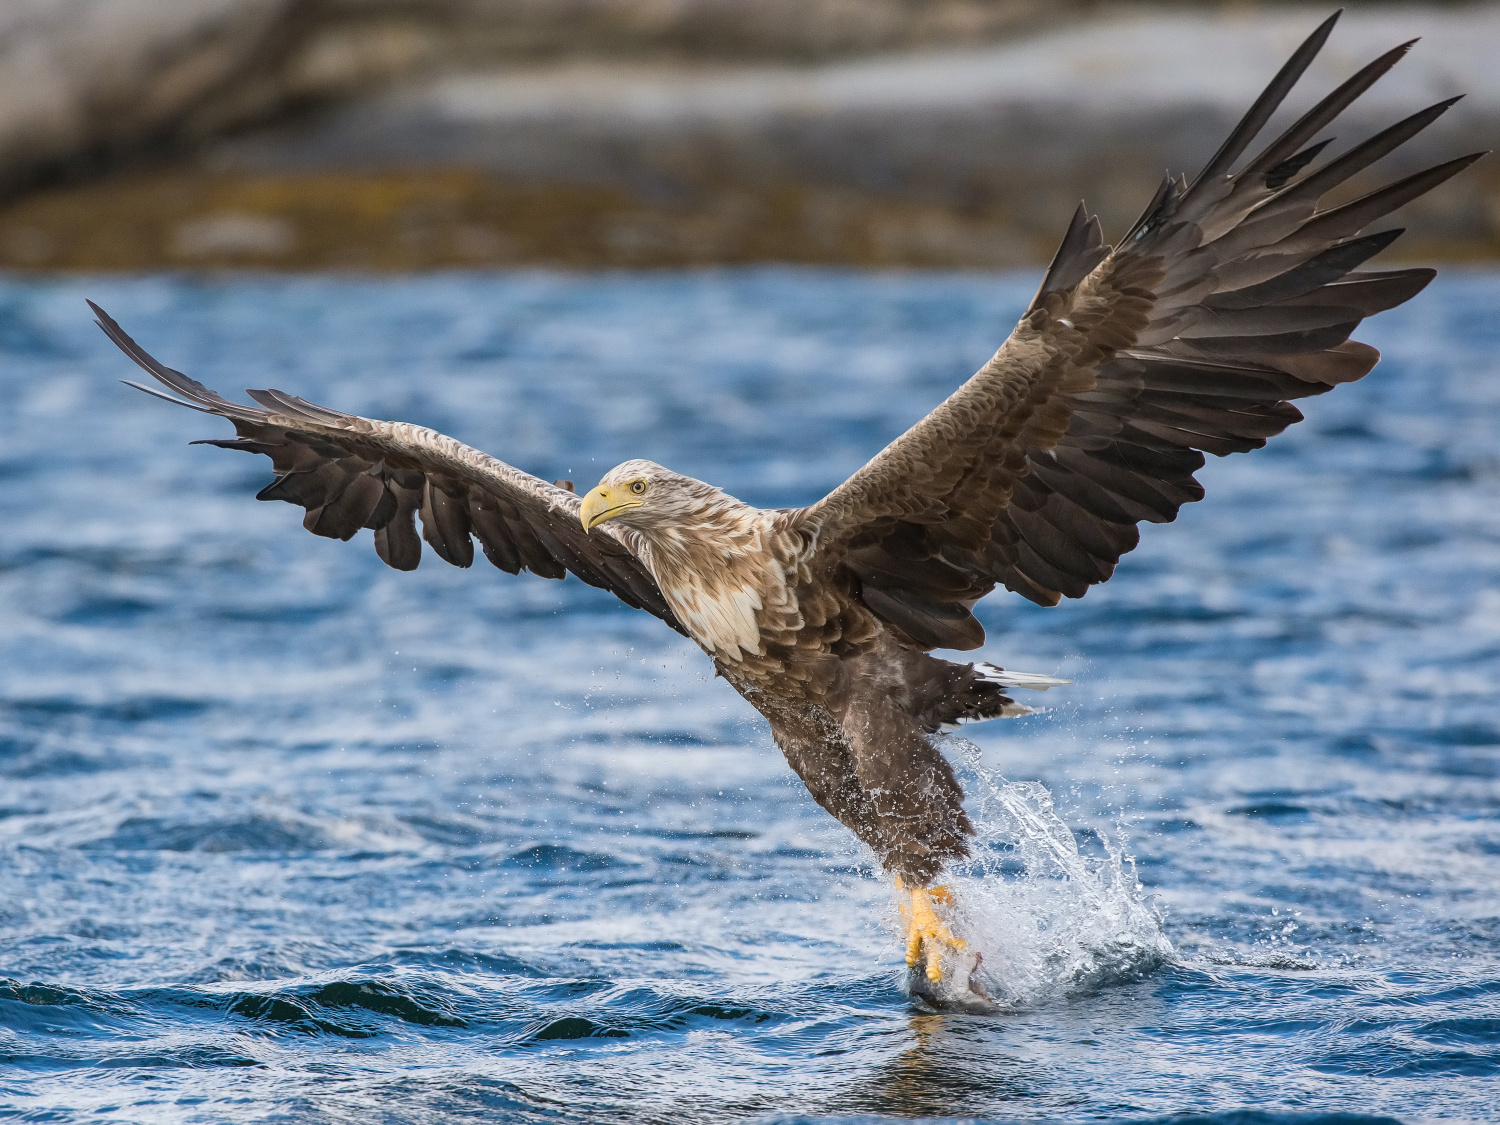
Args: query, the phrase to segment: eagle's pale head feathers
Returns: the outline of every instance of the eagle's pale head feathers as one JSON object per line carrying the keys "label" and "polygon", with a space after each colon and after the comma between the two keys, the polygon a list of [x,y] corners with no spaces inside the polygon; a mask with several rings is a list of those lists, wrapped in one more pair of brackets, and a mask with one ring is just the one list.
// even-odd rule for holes
{"label": "eagle's pale head feathers", "polygon": [[760,615],[768,610],[779,627],[796,610],[786,585],[786,569],[767,540],[774,514],[760,511],[710,485],[644,460],[632,460],[615,467],[583,499],[579,514],[586,529],[613,520],[640,533],[640,555],[679,621],[697,642],[720,659],[739,662],[746,654],[763,655]]}
{"label": "eagle's pale head feathers", "polygon": [[613,520],[647,534],[699,525],[739,504],[721,490],[690,477],[670,471],[651,461],[637,459],[624,462],[608,472],[597,486],[583,497],[580,516],[586,529]]}

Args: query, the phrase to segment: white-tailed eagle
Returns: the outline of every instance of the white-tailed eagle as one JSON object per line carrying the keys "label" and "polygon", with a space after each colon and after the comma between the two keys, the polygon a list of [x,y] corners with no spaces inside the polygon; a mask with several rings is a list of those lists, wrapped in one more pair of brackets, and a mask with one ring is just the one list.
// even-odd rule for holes
{"label": "white-tailed eagle", "polygon": [[1248,160],[1243,156],[1328,37],[1335,15],[1299,48],[1194,181],[1167,175],[1137,223],[1112,247],[1080,205],[1028,311],[996,354],[949,398],[823,499],[803,509],[756,510],[710,485],[640,459],[620,464],[582,497],[427,428],[345,414],[275,390],[249,390],[257,406],[238,405],[153,359],[96,306],[99,322],[114,342],[185,405],[232,420],[238,437],[207,443],[269,456],[277,476],[257,497],[303,506],[308,531],[344,541],[369,528],[381,560],[402,571],[417,567],[424,542],[445,562],[468,568],[476,540],[495,567],[561,579],[569,573],[655,615],[696,642],[728,681],[768,720],[773,737],[815,800],[866,843],[907,894],[908,960],[939,980],[944,949],[961,946],[935,911],[948,897],[934,882],[948,863],[965,856],[972,830],[954,772],[929,737],[950,724],[1024,712],[1009,690],[1062,682],[932,657],[932,649],[975,650],[986,637],[971,608],[998,585],[1044,606],[1082,596],[1137,544],[1139,522],[1167,522],[1204,492],[1193,476],[1205,457],[1252,450],[1302,417],[1291,401],[1364,377],[1379,353],[1348,338],[1362,318],[1408,301],[1435,276],[1432,269],[1363,270],[1400,231],[1361,232],[1472,163],[1481,153],[1446,162],[1334,207],[1319,200],[1436,120],[1455,99],[1439,102],[1320,164],[1323,128],[1405,54],[1403,44],[1358,71]]}

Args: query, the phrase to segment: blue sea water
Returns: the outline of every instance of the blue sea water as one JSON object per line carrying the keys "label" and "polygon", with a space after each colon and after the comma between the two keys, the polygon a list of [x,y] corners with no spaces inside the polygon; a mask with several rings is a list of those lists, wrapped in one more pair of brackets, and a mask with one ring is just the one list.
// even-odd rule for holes
{"label": "blue sea water", "polygon": [[886,1118],[1268,1122],[1500,1120],[1500,274],[1456,271],[1360,332],[1387,356],[1367,380],[1303,404],[1309,419],[1261,451],[1207,466],[1208,500],[1145,535],[1109,584],[1051,611],[1000,593],[979,606],[994,662],[1070,678],[1041,715],[971,728],[948,748],[968,786],[983,846],[957,879],[963,920],[1002,1008],[993,1014],[942,1012],[907,994],[892,893],[857,846],[797,785],[758,719],[683,638],[593,588],[426,560],[412,575],[385,569],[364,533],[347,545],[306,535],[296,509],[250,498],[270,476],[266,460],[185,443],[229,428],[119,386],[137,373],[91,324],[82,298],[94,297],[163,360],[226,392],[271,385],[349,410],[432,425],[540,475],[591,484],[617,460],[647,456],[767,506],[805,504],[833,486],[984,362],[1028,299],[1035,278],[765,270],[643,275],[463,274],[402,279],[171,277],[0,281],[0,1118],[75,1122],[817,1121]]}

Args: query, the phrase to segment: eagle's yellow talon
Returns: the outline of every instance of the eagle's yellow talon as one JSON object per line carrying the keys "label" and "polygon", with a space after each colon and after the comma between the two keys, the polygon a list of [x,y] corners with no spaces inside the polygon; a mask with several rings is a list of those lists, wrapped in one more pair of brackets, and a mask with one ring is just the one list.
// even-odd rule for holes
{"label": "eagle's yellow talon", "polygon": [[937,982],[942,979],[940,960],[941,955],[938,946],[934,943],[929,943],[927,950],[927,957],[926,976],[930,981]]}
{"label": "eagle's yellow talon", "polygon": [[[923,959],[923,951],[925,946],[925,974],[930,981],[936,982],[942,979],[941,963],[942,948],[946,946],[956,951],[966,950],[966,942],[954,936],[950,930],[937,916],[933,909],[933,904],[952,905],[953,896],[947,887],[938,886],[929,888],[911,888],[909,905],[900,904],[899,909],[907,924],[906,964],[914,969]],[[897,889],[906,890],[901,879],[896,877]]]}

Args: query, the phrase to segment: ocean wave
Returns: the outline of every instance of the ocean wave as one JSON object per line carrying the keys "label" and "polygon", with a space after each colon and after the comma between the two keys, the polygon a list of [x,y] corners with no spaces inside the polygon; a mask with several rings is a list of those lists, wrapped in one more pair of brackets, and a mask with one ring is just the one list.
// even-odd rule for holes
{"label": "ocean wave", "polygon": [[[251,499],[270,473],[257,459],[184,444],[228,429],[118,386],[122,360],[88,322],[84,296],[100,300],[166,361],[223,390],[269,383],[345,409],[437,426],[543,476],[592,483],[613,463],[644,454],[765,506],[813,502],[982,364],[1035,290],[1035,279],[782,270],[641,275],[458,274],[410,279],[247,276],[0,279],[0,966],[0,1115],[39,1120],[231,1125],[267,1121],[443,1125],[456,1120],[728,1123],[785,1117],[1273,1125],[1373,1125],[1374,1118],[1492,1120],[1500,1034],[1500,795],[1494,700],[1500,681],[1500,405],[1495,274],[1453,275],[1362,329],[1386,357],[1369,378],[1304,403],[1309,418],[1259,452],[1204,467],[1208,499],[1155,528],[1084,601],[1047,610],[999,593],[976,607],[991,638],[980,658],[1072,678],[1044,715],[965,729],[975,748],[950,745],[981,835],[952,884],[992,1008],[941,1012],[910,992],[893,892],[874,860],[804,792],[760,723],[686,641],[594,588],[474,567],[389,571],[363,531],[347,545],[304,534],[292,509]],[[466,360],[499,322],[513,362]]]}

